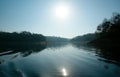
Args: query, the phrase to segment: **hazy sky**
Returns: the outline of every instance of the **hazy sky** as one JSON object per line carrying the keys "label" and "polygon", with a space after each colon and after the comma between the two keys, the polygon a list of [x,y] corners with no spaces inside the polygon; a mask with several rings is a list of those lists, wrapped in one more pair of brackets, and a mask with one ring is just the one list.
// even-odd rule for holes
{"label": "hazy sky", "polygon": [[48,36],[55,36],[68,37],[70,38],[78,35],[82,35],[88,33],[95,32],[97,25],[101,23],[104,18],[109,18],[111,17],[113,12],[117,12],[120,13],[120,0],[0,0],[0,31],[5,31],[9,32],[18,31],[16,32],[24,31],[28,31],[36,33],[39,33]]}

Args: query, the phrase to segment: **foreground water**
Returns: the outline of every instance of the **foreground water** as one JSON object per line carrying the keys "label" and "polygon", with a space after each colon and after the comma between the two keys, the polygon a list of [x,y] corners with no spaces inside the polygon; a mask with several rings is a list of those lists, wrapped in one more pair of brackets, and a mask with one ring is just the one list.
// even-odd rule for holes
{"label": "foreground water", "polygon": [[[5,50],[8,52],[4,53],[0,53],[0,77],[120,77],[120,69],[119,62],[113,60],[113,59],[105,57],[102,56],[100,52],[97,51],[100,51],[92,47],[80,46],[79,47],[75,45],[69,44],[66,45],[54,45],[46,47],[42,47],[42,49],[38,47],[39,48],[32,48],[26,47],[29,49],[25,49],[25,50],[20,47],[19,48],[21,49],[11,50]],[[24,51],[25,52],[20,52],[20,51]]]}

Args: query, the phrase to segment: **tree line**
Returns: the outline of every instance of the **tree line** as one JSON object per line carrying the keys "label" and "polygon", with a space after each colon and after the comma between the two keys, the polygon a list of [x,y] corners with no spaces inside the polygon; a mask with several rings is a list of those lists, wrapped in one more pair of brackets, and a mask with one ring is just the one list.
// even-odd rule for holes
{"label": "tree line", "polygon": [[23,31],[19,33],[15,32],[12,33],[8,32],[2,32],[1,30],[0,35],[0,41],[1,45],[3,43],[27,43],[40,42],[45,42],[46,41],[46,37],[41,34],[37,34],[28,32],[27,31]]}
{"label": "tree line", "polygon": [[95,40],[91,41],[95,44],[100,45],[105,45],[106,44],[110,46],[110,45],[113,46],[111,45],[117,46],[120,42],[120,14],[118,13],[113,13],[112,17],[109,19],[104,19],[102,23],[97,26],[97,28],[96,33],[95,31],[96,36]]}
{"label": "tree line", "polygon": [[120,14],[118,13],[113,13],[112,17],[110,19],[106,19],[106,18],[102,21],[103,22],[98,25],[96,30],[95,33],[89,34],[89,33],[82,36],[78,36],[71,39],[71,42],[75,43],[90,44],[98,46],[105,46],[109,48],[115,47],[119,48],[120,40]]}

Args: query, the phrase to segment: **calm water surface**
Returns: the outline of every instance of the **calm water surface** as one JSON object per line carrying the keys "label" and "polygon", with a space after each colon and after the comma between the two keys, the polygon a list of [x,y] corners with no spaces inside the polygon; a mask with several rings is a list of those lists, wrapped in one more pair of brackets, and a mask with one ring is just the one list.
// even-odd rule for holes
{"label": "calm water surface", "polygon": [[[120,67],[119,62],[106,58],[100,55],[100,52],[96,52],[100,50],[90,47],[80,46],[79,47],[71,44],[66,44],[68,45],[60,45],[56,46],[56,45],[44,47],[43,48],[39,50],[39,47],[37,48],[34,47],[33,49],[31,48],[25,50],[20,47],[18,48],[21,48],[19,49],[13,50],[5,50],[8,52],[4,53],[0,53],[0,77],[120,77]],[[18,51],[21,49],[21,51],[25,51],[23,52]],[[16,53],[11,53],[14,52]],[[8,53],[10,54],[7,54]]]}

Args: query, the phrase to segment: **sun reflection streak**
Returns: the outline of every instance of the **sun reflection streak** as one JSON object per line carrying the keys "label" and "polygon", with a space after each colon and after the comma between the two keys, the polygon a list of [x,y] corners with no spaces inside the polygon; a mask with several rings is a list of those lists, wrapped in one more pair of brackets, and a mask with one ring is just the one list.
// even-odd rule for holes
{"label": "sun reflection streak", "polygon": [[68,75],[66,69],[64,67],[62,70],[62,74],[63,76],[67,76]]}

